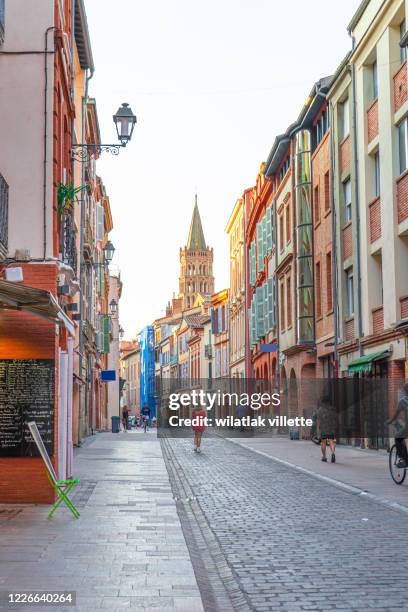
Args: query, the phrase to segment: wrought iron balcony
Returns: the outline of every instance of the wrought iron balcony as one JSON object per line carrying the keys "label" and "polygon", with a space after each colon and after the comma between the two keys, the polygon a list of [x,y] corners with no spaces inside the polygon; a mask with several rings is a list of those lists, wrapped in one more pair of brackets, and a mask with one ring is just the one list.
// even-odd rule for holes
{"label": "wrought iron balcony", "polygon": [[69,265],[73,270],[76,276],[77,274],[77,257],[76,234],[74,220],[71,212],[67,212],[62,219],[62,258],[65,264]]}
{"label": "wrought iron balcony", "polygon": [[7,183],[0,173],[0,259],[4,258],[7,254],[8,244],[8,192],[9,188]]}

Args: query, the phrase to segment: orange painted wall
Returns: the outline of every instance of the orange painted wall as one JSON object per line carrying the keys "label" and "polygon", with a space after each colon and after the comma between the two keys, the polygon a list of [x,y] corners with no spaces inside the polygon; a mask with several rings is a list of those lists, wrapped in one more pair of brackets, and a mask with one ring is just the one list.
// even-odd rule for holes
{"label": "orange painted wall", "polygon": [[[57,435],[58,419],[57,394],[58,374],[57,362],[59,338],[56,334],[56,327],[54,323],[48,321],[30,314],[8,310],[0,310],[0,359],[55,359],[56,366],[55,377],[54,451],[53,462],[55,466],[58,449],[58,439]],[[0,458],[0,503],[52,503],[55,496],[46,476],[42,459],[25,457],[19,458]],[[47,290],[56,295],[57,285],[57,267],[53,264],[23,264],[24,284],[30,286]]]}

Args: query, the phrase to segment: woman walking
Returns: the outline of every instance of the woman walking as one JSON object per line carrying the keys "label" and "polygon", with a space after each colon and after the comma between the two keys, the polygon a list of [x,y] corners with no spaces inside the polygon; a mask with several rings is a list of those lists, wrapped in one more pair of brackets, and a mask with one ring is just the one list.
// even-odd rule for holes
{"label": "woman walking", "polygon": [[205,420],[207,415],[205,409],[197,407],[193,409],[192,418],[192,426],[194,433],[194,452],[201,453],[201,442],[203,433],[205,429]]}

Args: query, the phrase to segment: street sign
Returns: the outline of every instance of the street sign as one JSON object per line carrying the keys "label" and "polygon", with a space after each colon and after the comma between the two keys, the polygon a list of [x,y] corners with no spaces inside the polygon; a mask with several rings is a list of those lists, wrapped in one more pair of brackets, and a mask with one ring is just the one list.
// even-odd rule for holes
{"label": "street sign", "polygon": [[101,374],[100,378],[101,382],[105,382],[116,381],[116,371],[114,370],[101,370]]}
{"label": "street sign", "polygon": [[274,353],[278,351],[278,346],[276,343],[272,343],[270,344],[261,344],[260,347],[260,352],[265,353]]}

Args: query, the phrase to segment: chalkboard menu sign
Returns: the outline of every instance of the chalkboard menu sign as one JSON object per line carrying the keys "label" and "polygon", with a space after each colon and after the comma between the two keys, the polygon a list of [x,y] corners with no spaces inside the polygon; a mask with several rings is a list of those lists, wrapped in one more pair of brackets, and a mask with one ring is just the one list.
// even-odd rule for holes
{"label": "chalkboard menu sign", "polygon": [[54,399],[55,391],[54,384],[55,360],[29,359],[0,360],[0,457],[40,456],[26,424],[31,421],[35,421],[49,455],[53,456],[54,446]]}

